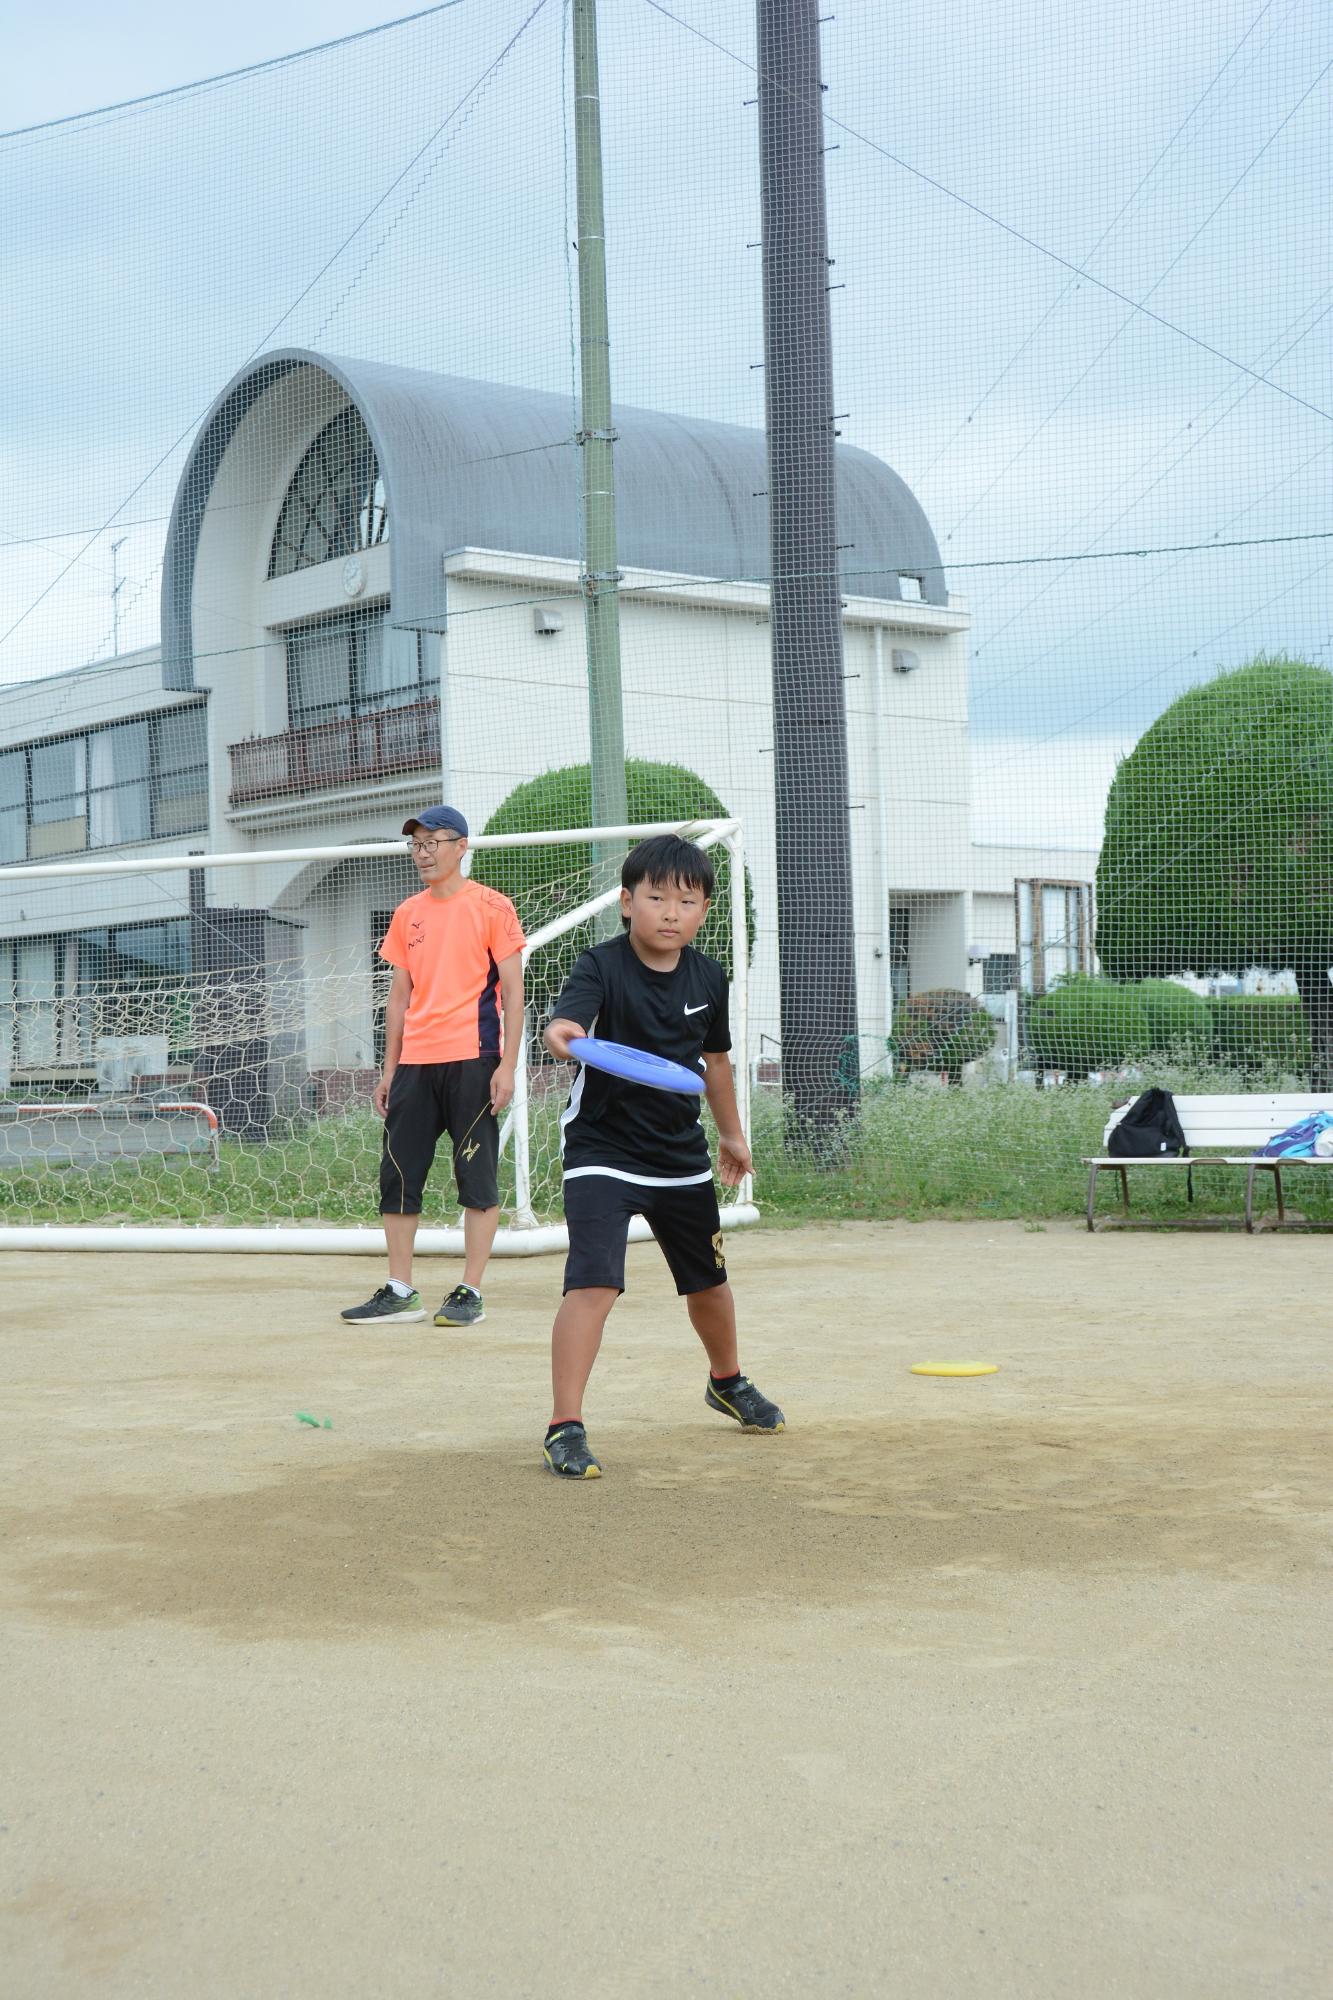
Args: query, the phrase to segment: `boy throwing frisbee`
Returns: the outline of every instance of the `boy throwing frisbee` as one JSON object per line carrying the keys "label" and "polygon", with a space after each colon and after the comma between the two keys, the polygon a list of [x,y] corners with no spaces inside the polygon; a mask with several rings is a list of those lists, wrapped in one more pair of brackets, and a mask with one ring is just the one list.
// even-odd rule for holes
{"label": "boy throwing frisbee", "polygon": [[[696,1096],[658,1090],[581,1066],[561,1122],[564,1200],[570,1242],[562,1303],[552,1331],[553,1412],[543,1448],[549,1470],[568,1478],[599,1478],[602,1467],[590,1450],[582,1417],[583,1397],[610,1313],[623,1288],[629,1218],[641,1212],[659,1243],[710,1364],[704,1402],[748,1431],[771,1433],[785,1429],[783,1413],[740,1371],[734,1301],[728,1279],[711,1161]],[[753,1169],[729,1066],[728,981],[722,965],[692,948],[714,888],[714,870],[704,850],[673,835],[644,840],[628,854],[622,870],[621,911],[625,935],[583,953],[570,973],[545,1033],[546,1046],[561,1060],[585,1034],[629,1045],[703,1072],[707,1097],[719,1134],[718,1172],[725,1185],[735,1186]]]}

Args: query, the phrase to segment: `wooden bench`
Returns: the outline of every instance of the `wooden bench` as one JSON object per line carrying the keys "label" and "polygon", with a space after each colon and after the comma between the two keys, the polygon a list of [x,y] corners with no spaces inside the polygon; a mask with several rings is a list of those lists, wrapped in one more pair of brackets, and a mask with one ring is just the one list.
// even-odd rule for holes
{"label": "wooden bench", "polygon": [[[1129,1212],[1127,1170],[1134,1168],[1187,1170],[1196,1166],[1247,1168],[1245,1227],[1254,1233],[1253,1199],[1256,1174],[1272,1172],[1280,1223],[1285,1217],[1280,1170],[1289,1167],[1328,1167],[1333,1161],[1313,1156],[1279,1159],[1255,1157],[1273,1135],[1320,1110],[1333,1113],[1333,1093],[1260,1093],[1176,1095],[1173,1100],[1191,1153],[1184,1156],[1118,1157],[1106,1153],[1083,1161],[1090,1169],[1087,1205],[1087,1228],[1094,1230],[1097,1178],[1107,1170],[1119,1174],[1123,1215]],[[1102,1133],[1105,1148],[1111,1132],[1129,1107],[1125,1104],[1113,1113]]]}

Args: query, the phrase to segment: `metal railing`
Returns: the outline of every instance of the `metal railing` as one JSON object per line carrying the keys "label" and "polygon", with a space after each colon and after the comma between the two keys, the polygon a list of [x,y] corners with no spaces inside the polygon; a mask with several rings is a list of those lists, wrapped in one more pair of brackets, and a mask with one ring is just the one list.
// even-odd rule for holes
{"label": "metal railing", "polygon": [[438,765],[440,758],[439,699],[432,698],[393,708],[380,709],[230,745],[230,805],[237,806],[283,796],[331,790]]}

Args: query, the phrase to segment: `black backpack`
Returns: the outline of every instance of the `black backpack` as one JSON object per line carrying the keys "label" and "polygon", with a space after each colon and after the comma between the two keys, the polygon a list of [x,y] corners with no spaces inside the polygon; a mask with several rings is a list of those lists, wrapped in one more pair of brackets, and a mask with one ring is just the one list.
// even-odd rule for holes
{"label": "black backpack", "polygon": [[[1111,1131],[1107,1144],[1107,1153],[1113,1157],[1140,1158],[1159,1156],[1188,1156],[1189,1148],[1170,1092],[1155,1086],[1142,1093],[1131,1104]],[[1188,1173],[1188,1199],[1193,1200],[1192,1169]]]}

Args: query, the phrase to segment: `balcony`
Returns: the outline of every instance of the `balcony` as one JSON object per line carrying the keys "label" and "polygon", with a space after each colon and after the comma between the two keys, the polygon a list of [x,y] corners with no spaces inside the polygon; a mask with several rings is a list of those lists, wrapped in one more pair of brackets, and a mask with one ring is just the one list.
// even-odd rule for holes
{"label": "balcony", "polygon": [[433,698],[398,707],[375,710],[263,738],[252,738],[229,746],[230,774],[229,806],[234,810],[262,806],[267,801],[290,800],[369,787],[377,788],[400,776],[440,767],[440,723],[438,699]]}

